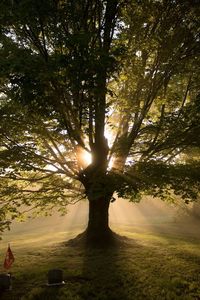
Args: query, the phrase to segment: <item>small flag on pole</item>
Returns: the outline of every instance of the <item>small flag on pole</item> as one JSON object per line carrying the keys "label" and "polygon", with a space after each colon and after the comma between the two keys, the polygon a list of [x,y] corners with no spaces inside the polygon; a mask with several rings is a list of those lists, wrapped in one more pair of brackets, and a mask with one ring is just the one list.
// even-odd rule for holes
{"label": "small flag on pole", "polygon": [[14,261],[14,256],[12,252],[9,244],[8,243],[8,248],[6,254],[6,256],[4,262],[4,267],[5,269],[9,269],[10,268]]}

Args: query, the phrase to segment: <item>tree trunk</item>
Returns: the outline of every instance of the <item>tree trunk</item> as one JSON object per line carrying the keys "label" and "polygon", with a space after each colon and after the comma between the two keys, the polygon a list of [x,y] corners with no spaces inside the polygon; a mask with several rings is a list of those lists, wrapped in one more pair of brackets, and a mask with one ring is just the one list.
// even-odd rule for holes
{"label": "tree trunk", "polygon": [[108,223],[109,223],[108,217],[109,215],[108,211],[109,207],[109,200],[105,199],[100,199],[96,200],[90,200],[89,203],[89,216],[88,227],[88,231],[95,232],[100,235],[107,231],[109,227]]}
{"label": "tree trunk", "polygon": [[101,160],[101,164],[97,164],[100,159],[95,164],[93,163],[86,168],[79,176],[80,181],[81,181],[85,188],[85,192],[89,202],[89,208],[88,225],[86,230],[80,238],[81,239],[85,240],[87,244],[92,245],[103,246],[109,244],[113,242],[114,233],[110,230],[109,225],[109,207],[112,196],[115,189],[112,182],[112,178],[107,175],[105,169],[105,157],[108,153],[103,153],[105,154]]}
{"label": "tree trunk", "polygon": [[87,239],[88,243],[93,244],[102,245],[106,244],[111,241],[112,237],[112,232],[109,227],[109,210],[110,198],[101,198],[97,199],[89,199],[89,217],[88,226],[86,232]]}

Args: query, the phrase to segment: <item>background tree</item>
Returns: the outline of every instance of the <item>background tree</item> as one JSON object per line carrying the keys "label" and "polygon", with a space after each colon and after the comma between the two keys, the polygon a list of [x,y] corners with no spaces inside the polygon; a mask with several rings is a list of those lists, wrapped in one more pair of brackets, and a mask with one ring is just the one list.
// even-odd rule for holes
{"label": "background tree", "polygon": [[[21,215],[25,210],[50,211],[55,207],[65,213],[67,204],[74,203],[85,197],[89,200],[89,220],[85,236],[88,242],[107,242],[113,239],[113,234],[109,228],[108,219],[108,209],[114,193],[136,200],[139,195],[146,193],[171,198],[174,192],[182,196],[187,202],[198,197],[199,184],[199,160],[181,164],[180,155],[187,149],[199,149],[200,141],[200,131],[199,122],[200,110],[198,85],[199,49],[199,7],[195,1],[122,1],[118,0],[72,1],[36,1],[22,0],[20,1],[1,1],[1,31],[0,36],[1,50],[0,67],[1,80],[0,84],[1,100],[0,104],[1,124],[0,132],[1,182],[1,214],[4,219]],[[92,162],[86,162],[85,154],[91,154]]]}

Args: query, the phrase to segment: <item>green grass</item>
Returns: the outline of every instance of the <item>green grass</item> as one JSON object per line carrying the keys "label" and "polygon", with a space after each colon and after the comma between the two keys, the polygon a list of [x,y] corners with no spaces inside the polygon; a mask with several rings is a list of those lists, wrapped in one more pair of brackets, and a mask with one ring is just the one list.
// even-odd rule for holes
{"label": "green grass", "polygon": [[[104,300],[163,299],[200,299],[200,240],[196,237],[185,237],[144,230],[135,230],[138,228],[127,227],[116,229],[121,235],[125,235],[130,238],[128,244],[118,249],[100,250],[90,250],[70,247],[65,245],[64,241],[78,233],[78,231],[68,232],[49,233],[44,236],[37,236],[34,234],[23,234],[11,244],[15,257],[15,261],[12,268],[13,280],[13,290],[3,294],[1,299],[8,300],[15,300],[19,299],[24,300],[49,300],[58,299],[79,300],[83,299],[88,300]],[[45,286],[47,279],[47,271],[52,268],[61,268],[64,273],[65,285],[58,288]],[[6,240],[2,240],[0,249],[2,262],[4,255],[3,250],[6,250]]]}

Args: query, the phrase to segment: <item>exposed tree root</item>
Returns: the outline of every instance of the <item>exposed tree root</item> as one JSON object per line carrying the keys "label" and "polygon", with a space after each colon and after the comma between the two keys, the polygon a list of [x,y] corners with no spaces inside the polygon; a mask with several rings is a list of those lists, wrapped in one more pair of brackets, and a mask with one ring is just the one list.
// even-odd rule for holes
{"label": "exposed tree root", "polygon": [[80,234],[76,237],[67,241],[66,245],[68,246],[77,247],[82,247],[101,248],[120,247],[126,244],[131,240],[125,236],[121,236],[109,229],[109,230],[98,235],[92,232],[88,232],[87,230]]}

